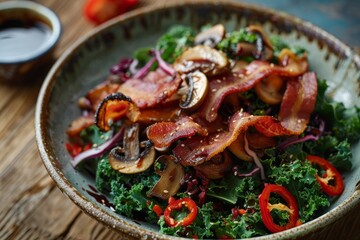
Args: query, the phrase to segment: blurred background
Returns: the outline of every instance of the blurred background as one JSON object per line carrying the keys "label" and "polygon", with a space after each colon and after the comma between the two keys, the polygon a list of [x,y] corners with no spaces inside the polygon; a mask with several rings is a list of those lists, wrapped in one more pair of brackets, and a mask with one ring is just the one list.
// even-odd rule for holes
{"label": "blurred background", "polygon": [[301,18],[310,22],[334,35],[341,40],[351,46],[356,46],[360,47],[360,0],[304,0],[300,1],[296,0],[276,0],[272,1],[268,0],[239,0],[237,1],[260,5],[276,9]]}

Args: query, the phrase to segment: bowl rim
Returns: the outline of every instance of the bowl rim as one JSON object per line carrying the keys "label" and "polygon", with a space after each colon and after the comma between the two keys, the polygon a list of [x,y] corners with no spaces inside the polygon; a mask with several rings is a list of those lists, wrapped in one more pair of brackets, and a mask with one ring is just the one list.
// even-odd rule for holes
{"label": "bowl rim", "polygon": [[[170,2],[163,4],[158,4],[134,10],[113,19],[93,29],[81,37],[65,50],[50,70],[39,92],[35,113],[35,128],[36,140],[41,158],[46,169],[61,191],[66,195],[85,213],[100,222],[130,236],[145,239],[149,238],[154,239],[184,239],[182,238],[161,234],[117,218],[104,210],[98,207],[92,202],[86,198],[70,184],[56,164],[56,157],[51,155],[47,148],[51,147],[48,143],[49,138],[46,128],[46,121],[49,98],[59,72],[61,68],[71,57],[72,52],[83,45],[88,39],[114,25],[119,24],[127,20],[135,19],[140,16],[159,11],[184,6],[198,6],[207,4],[232,6],[235,8],[244,8],[253,11],[264,11],[269,14],[302,26],[305,29],[310,29],[312,33],[314,31],[322,38],[330,42],[355,63],[357,68],[360,69],[360,56],[347,45],[326,31],[304,20],[286,13],[262,6],[229,0],[181,0],[183,1]],[[357,185],[352,195],[338,206],[326,213],[309,222],[291,229],[281,232],[263,236],[251,238],[259,240],[272,239],[294,238],[315,232],[319,229],[331,224],[337,220],[335,216],[341,217],[349,213],[351,209],[360,204],[360,186]]]}
{"label": "bowl rim", "polygon": [[57,43],[60,39],[62,34],[62,25],[59,17],[54,11],[47,7],[36,2],[28,1],[16,0],[18,1],[9,1],[0,3],[0,12],[8,10],[9,11],[27,11],[35,13],[40,15],[48,20],[51,26],[51,31],[49,39],[47,39],[45,43],[38,49],[34,53],[24,56],[15,58],[7,59],[0,59],[0,64],[17,64],[27,62],[38,58],[45,54],[53,48]]}

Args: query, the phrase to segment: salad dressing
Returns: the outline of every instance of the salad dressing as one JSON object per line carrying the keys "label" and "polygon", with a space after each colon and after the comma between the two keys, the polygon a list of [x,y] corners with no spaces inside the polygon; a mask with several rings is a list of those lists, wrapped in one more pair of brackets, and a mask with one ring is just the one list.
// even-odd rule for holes
{"label": "salad dressing", "polygon": [[0,61],[12,61],[13,59],[26,58],[33,56],[43,45],[47,42],[51,35],[51,29],[45,24],[39,21],[29,20],[8,20],[0,24]]}

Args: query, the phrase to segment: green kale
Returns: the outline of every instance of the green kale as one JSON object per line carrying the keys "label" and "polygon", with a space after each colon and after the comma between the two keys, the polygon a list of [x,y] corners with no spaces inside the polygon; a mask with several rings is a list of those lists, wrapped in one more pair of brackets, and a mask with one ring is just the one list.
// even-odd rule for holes
{"label": "green kale", "polygon": [[290,46],[286,43],[285,43],[281,37],[282,36],[274,35],[276,36],[271,36],[270,38],[274,51],[274,55],[277,56],[278,56],[281,51],[286,48],[291,50],[294,54],[299,55],[301,55],[307,52],[305,48],[298,46]]}
{"label": "green kale", "polygon": [[158,180],[160,177],[151,170],[145,171],[147,172],[131,175],[123,174],[113,169],[109,163],[106,156],[98,162],[95,181],[97,189],[102,192],[109,192],[113,199],[113,203],[115,206],[116,211],[126,216],[131,217],[142,211],[148,212],[144,218],[150,222],[157,222],[157,215],[152,211],[153,201],[149,201],[146,194]]}
{"label": "green kale", "polygon": [[244,193],[245,205],[239,205],[239,208],[247,209],[246,213],[242,215],[239,215],[236,217],[232,214],[227,213],[226,216],[224,212],[224,217],[220,218],[219,217],[220,221],[214,222],[213,227],[218,237],[225,236],[235,239],[240,239],[253,237],[258,236],[265,235],[269,233],[263,224],[260,210],[258,202],[258,194],[252,193]]}
{"label": "green kale", "polygon": [[334,136],[326,135],[321,137],[320,137],[318,141],[309,141],[304,144],[305,149],[309,154],[319,156],[324,158],[328,160],[336,168],[340,171],[346,171],[351,170],[352,164],[351,160],[352,156],[350,143],[346,140],[340,141]]}
{"label": "green kale", "polygon": [[315,109],[315,113],[325,120],[326,125],[326,129],[332,131],[332,133],[337,139],[341,141],[347,139],[351,143],[357,142],[360,138],[360,108],[356,106],[349,108],[345,108],[344,104],[342,103],[335,102],[326,95],[326,91],[328,86],[325,80],[318,80],[318,94]]}
{"label": "green kale", "polygon": [[238,43],[242,42],[255,43],[255,42],[257,38],[256,34],[250,33],[244,29],[240,29],[239,31],[234,31],[227,33],[225,37],[216,47],[218,49],[224,52],[229,55],[229,56],[234,58],[236,57],[235,55]]}
{"label": "green kale", "polygon": [[335,135],[338,139],[348,139],[349,143],[354,143],[358,141],[360,138],[360,108],[355,106],[354,108],[344,110],[343,113],[343,118],[334,123],[333,127],[333,131]]}
{"label": "green kale", "polygon": [[[270,108],[270,110],[272,109],[271,106],[262,101],[257,95],[253,89],[249,90],[240,94],[242,101],[244,105],[245,110],[250,113],[254,115],[258,115],[260,116],[267,115]],[[273,111],[276,112],[278,111]]]}
{"label": "green kale", "polygon": [[156,49],[163,51],[162,57],[165,61],[169,63],[173,63],[176,58],[181,55],[184,50],[189,46],[193,45],[195,36],[195,31],[190,27],[178,25],[173,27],[166,33],[159,38],[156,45]]}
{"label": "green kale", "polygon": [[151,47],[143,47],[145,48],[140,48],[135,51],[133,55],[134,59],[138,60],[138,67],[141,67],[145,65],[151,58],[152,57],[150,53],[151,53]]}
{"label": "green kale", "polygon": [[[297,201],[299,209],[301,221],[305,222],[314,218],[321,210],[330,205],[328,198],[323,192],[319,184],[316,179],[317,170],[313,167],[309,161],[293,158],[292,161],[285,163],[281,163],[276,166],[273,161],[265,161],[264,164],[272,164],[272,166],[267,168],[267,174],[269,181],[279,185],[281,185],[288,189],[295,197]],[[289,156],[293,155],[289,153]]]}
{"label": "green kale", "polygon": [[[225,176],[225,177],[215,181],[210,181],[209,186],[207,193],[207,196],[221,200],[231,204],[235,204],[239,201],[243,203],[245,202],[245,194],[257,192],[261,183],[260,178],[258,177],[246,177],[242,178],[232,175],[234,174],[229,174]],[[243,172],[248,172],[251,170],[247,169]]]}
{"label": "green kale", "polygon": [[100,131],[98,127],[94,125],[92,125],[81,131],[80,136],[82,140],[86,143],[91,143],[97,145],[99,145],[105,142],[109,139],[110,139],[112,133],[111,131],[105,132]]}
{"label": "green kale", "polygon": [[[116,211],[128,217],[133,217],[133,216],[141,213],[144,209],[148,209],[148,214],[154,214],[148,207],[149,203],[149,199],[147,197],[147,192],[155,185],[159,178],[155,173],[149,174],[149,171],[144,173],[136,174],[136,176],[121,174],[120,180],[115,180],[117,179],[111,181],[111,189],[110,194],[113,198],[113,202],[115,206]],[[149,217],[154,220],[155,215]]]}
{"label": "green kale", "polygon": [[103,157],[98,163],[96,171],[95,184],[97,189],[102,192],[109,192],[111,189],[111,181],[115,180],[120,178],[120,174],[119,172],[114,170],[110,165],[107,159],[107,157]]}
{"label": "green kale", "polygon": [[[219,219],[216,212],[214,211],[212,202],[208,202],[200,207],[198,207],[198,213],[196,218],[192,224],[186,227],[179,226],[175,227],[169,227],[165,222],[163,216],[159,219],[158,223],[160,226],[160,232],[171,235],[182,237],[184,237],[184,233],[187,233],[188,236],[196,236],[200,239],[207,238],[212,238],[214,237],[213,233],[213,229],[214,221],[219,221]],[[172,213],[172,217],[179,220],[183,218],[187,215],[187,211],[178,211]]]}

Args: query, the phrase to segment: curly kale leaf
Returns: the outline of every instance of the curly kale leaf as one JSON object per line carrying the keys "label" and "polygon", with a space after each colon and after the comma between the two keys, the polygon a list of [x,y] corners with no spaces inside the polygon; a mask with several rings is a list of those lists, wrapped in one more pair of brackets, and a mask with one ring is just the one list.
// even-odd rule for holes
{"label": "curly kale leaf", "polygon": [[357,142],[360,138],[360,108],[358,107],[353,107],[353,108],[345,110],[343,113],[343,118],[338,121],[334,123],[333,129],[335,136],[339,139],[348,139],[349,143],[353,143]]}
{"label": "curly kale leaf", "polygon": [[268,168],[268,177],[270,181],[276,184],[281,185],[285,187],[293,194],[297,201],[299,209],[301,221],[305,222],[315,218],[319,211],[330,205],[329,201],[327,197],[323,192],[319,184],[316,179],[317,170],[313,167],[309,161],[295,159],[289,163],[285,164],[281,164],[277,166],[272,166],[272,168]]}
{"label": "curly kale leaf", "polygon": [[156,50],[163,50],[162,57],[166,62],[173,63],[176,58],[181,55],[184,50],[189,46],[193,45],[195,36],[195,31],[190,27],[178,25],[172,27],[169,31],[160,37],[156,45]]}
{"label": "curly kale leaf", "polygon": [[305,48],[298,46],[291,46],[291,47],[286,43],[284,41],[281,37],[282,36],[275,35],[270,37],[271,42],[274,50],[274,55],[277,56],[282,50],[286,48],[291,50],[291,51],[297,55],[301,55],[307,52]]}
{"label": "curly kale leaf", "polygon": [[344,103],[335,102],[326,95],[326,91],[328,86],[325,80],[318,80],[318,94],[314,113],[318,115],[325,121],[327,130],[331,131],[333,136],[337,138],[341,141],[347,139],[351,143],[357,142],[360,138],[360,108],[356,106],[349,108],[345,108]]}
{"label": "curly kale leaf", "polygon": [[224,52],[230,56],[234,58],[235,58],[235,55],[238,43],[242,42],[255,43],[258,37],[254,34],[250,33],[244,29],[240,29],[240,30],[227,33],[224,39],[220,42],[217,44],[216,48]]}
{"label": "curly kale leaf", "polygon": [[122,174],[112,168],[106,158],[99,161],[97,168],[95,182],[98,190],[104,192],[109,192],[113,199],[113,203],[115,206],[116,211],[129,217],[132,217],[142,211],[147,211],[146,218],[149,222],[157,222],[157,215],[152,210],[152,204],[147,197],[147,193],[158,180],[159,176],[152,171],[146,171],[146,172],[133,175]]}
{"label": "curly kale leaf", "polygon": [[[243,202],[245,201],[245,197],[247,193],[258,192],[259,187],[261,183],[259,176],[253,177],[248,177],[242,178],[235,176],[232,174],[228,174],[223,178],[219,180],[213,181],[210,182],[208,191],[207,192],[207,196],[214,198],[216,198],[231,204],[235,204],[240,201]],[[250,171],[247,167],[243,172],[248,172]]]}
{"label": "curly kale leaf", "polygon": [[96,171],[95,182],[96,187],[99,191],[104,192],[109,192],[111,188],[111,181],[116,180],[120,178],[120,174],[119,172],[114,170],[110,165],[107,159],[108,158],[102,158],[98,163]]}
{"label": "curly kale leaf", "polygon": [[80,136],[83,141],[87,143],[91,143],[97,145],[99,145],[105,142],[110,138],[112,133],[111,131],[105,132],[100,131],[98,127],[94,125],[93,125],[91,126],[90,126],[80,132]]}
{"label": "curly kale leaf", "polygon": [[321,137],[320,137],[318,141],[309,141],[304,144],[305,149],[309,154],[318,156],[322,157],[326,159],[336,168],[340,171],[346,171],[351,170],[352,164],[351,159],[352,161],[351,144],[346,140],[340,141],[334,136],[326,135]]}
{"label": "curly kale leaf", "polygon": [[253,237],[258,236],[265,235],[269,233],[263,224],[260,210],[258,202],[258,194],[254,193],[244,193],[244,205],[238,205],[239,208],[243,208],[247,210],[245,214],[234,217],[234,215],[229,213],[223,217],[222,221],[215,222],[213,225],[217,236],[225,236],[229,237],[233,239],[240,239]]}
{"label": "curly kale leaf", "polygon": [[[196,218],[192,224],[186,227],[180,226],[170,227],[165,223],[163,215],[159,220],[158,223],[160,227],[160,232],[166,234],[175,236],[184,237],[184,233],[187,233],[187,237],[196,236],[200,239],[207,238],[214,238],[214,227],[220,218],[221,220],[219,213],[215,212],[213,208],[213,202],[209,202],[204,204],[200,207],[198,207],[198,213]],[[174,219],[180,219],[184,217],[184,212],[174,212],[172,215]]]}

